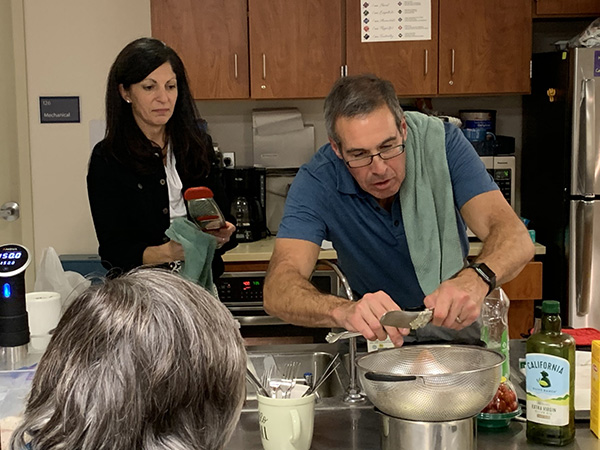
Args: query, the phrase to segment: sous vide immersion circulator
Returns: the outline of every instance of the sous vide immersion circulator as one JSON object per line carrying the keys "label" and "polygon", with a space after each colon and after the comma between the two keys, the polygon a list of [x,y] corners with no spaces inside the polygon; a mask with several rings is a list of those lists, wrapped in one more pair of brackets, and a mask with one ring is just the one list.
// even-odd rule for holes
{"label": "sous vide immersion circulator", "polygon": [[17,244],[0,245],[0,366],[12,366],[26,357],[29,340],[29,332],[28,317],[26,308],[25,271],[30,263],[30,254],[26,248]]}

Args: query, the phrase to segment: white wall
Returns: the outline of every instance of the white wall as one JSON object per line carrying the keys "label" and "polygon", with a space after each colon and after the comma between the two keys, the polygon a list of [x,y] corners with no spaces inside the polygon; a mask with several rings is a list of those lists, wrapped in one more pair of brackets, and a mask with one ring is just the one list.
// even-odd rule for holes
{"label": "white wall", "polygon": [[[106,79],[110,66],[118,53],[126,44],[137,37],[150,35],[150,0],[52,0],[25,0],[24,14],[28,80],[30,140],[35,244],[35,253],[38,259],[43,249],[52,245],[59,254],[76,253],[96,253],[97,245],[88,205],[85,178],[90,150],[89,120],[103,118]],[[81,122],[76,124],[39,124],[39,96],[80,96]]]}
{"label": "white wall", "polygon": [[[15,65],[10,63],[15,60],[13,44],[12,12],[10,1],[1,1],[0,6],[0,61],[8,61],[10,64],[3,64],[0,68],[0,97],[4,106],[0,109],[0,205],[9,201],[20,201],[20,185],[14,174],[18,173],[19,168],[17,147],[18,143],[16,130],[17,122],[15,111],[16,107],[16,98]],[[10,222],[0,219],[0,242],[4,243],[11,242],[22,242],[22,236],[17,222]]]}
{"label": "white wall", "polygon": [[200,114],[208,123],[209,131],[214,142],[218,143],[221,152],[236,152],[236,165],[252,165],[253,161],[252,154],[252,110],[267,108],[286,108],[293,107],[298,108],[306,125],[314,125],[315,133],[315,150],[327,142],[323,113],[323,99],[313,99],[309,100],[281,100],[207,101],[197,101],[197,107]]}
{"label": "white wall", "polygon": [[[201,101],[196,104],[202,117],[208,121],[209,131],[222,152],[236,152],[236,160],[239,165],[252,165],[252,110],[262,108],[275,108],[296,107],[300,110],[305,124],[311,124],[315,126],[315,148],[317,149],[328,141],[323,116],[323,100],[318,98],[313,100],[247,101]],[[452,115],[458,117],[459,109],[497,109],[497,133],[515,137],[517,152],[520,151],[522,118],[520,96],[498,96],[489,97],[434,98],[432,102],[435,110],[440,114]],[[402,105],[414,106],[415,99],[400,99]]]}

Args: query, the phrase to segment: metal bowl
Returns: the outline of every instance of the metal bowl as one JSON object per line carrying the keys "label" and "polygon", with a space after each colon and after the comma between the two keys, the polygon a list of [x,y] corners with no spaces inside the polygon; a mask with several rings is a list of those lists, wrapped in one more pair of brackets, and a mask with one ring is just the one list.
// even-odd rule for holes
{"label": "metal bowl", "polygon": [[501,366],[505,358],[502,354],[482,347],[454,345],[415,345],[385,350],[365,355],[357,361],[357,365],[361,384],[371,402],[385,414],[402,419],[431,422],[458,420],[474,416],[480,412],[493,398],[501,379]]}

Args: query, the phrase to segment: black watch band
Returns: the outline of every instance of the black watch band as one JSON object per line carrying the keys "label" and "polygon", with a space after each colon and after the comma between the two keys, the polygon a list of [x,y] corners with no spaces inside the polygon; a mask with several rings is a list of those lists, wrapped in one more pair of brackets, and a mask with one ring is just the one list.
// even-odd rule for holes
{"label": "black watch band", "polygon": [[488,292],[486,296],[490,294],[494,290],[496,286],[496,276],[494,272],[484,263],[471,263],[465,268],[471,268],[488,284],[489,288]]}

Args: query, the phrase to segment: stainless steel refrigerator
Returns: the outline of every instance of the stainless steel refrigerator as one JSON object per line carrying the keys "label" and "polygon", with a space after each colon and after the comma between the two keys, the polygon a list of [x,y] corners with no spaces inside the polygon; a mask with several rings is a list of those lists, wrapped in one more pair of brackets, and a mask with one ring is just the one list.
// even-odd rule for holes
{"label": "stainless steel refrigerator", "polygon": [[532,94],[523,97],[523,113],[524,129],[521,168],[521,215],[531,220],[530,228],[536,229],[537,240],[547,248],[543,269],[543,298],[560,300],[563,324],[575,327],[592,327],[600,329],[600,47],[570,49],[566,51],[534,54],[532,69]]}

